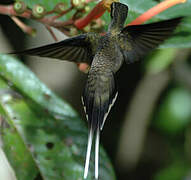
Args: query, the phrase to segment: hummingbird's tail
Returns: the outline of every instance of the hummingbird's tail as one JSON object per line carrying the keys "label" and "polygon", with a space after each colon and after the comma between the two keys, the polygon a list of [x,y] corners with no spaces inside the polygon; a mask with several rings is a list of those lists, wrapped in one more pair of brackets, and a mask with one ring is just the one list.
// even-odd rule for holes
{"label": "hummingbird's tail", "polygon": [[92,141],[93,141],[94,129],[93,130],[92,125],[90,129],[89,128],[88,142],[86,156],[85,166],[84,171],[84,179],[86,179],[88,174],[89,168],[90,157],[91,153]]}
{"label": "hummingbird's tail", "polygon": [[96,133],[95,148],[95,179],[98,179],[99,171],[99,149],[100,135],[100,129],[97,128]]}
{"label": "hummingbird's tail", "polygon": [[85,164],[84,177],[86,180],[88,174],[90,157],[92,144],[94,135],[95,133],[95,179],[98,179],[99,159],[99,151],[100,131],[102,130],[104,123],[111,108],[117,96],[117,92],[115,87],[114,76],[113,72],[109,69],[105,68],[104,70],[95,68],[94,70],[92,67],[89,73],[87,81],[82,98],[82,101],[87,118],[89,127],[89,133],[87,151]]}
{"label": "hummingbird's tail", "polygon": [[86,179],[88,174],[89,169],[89,165],[91,152],[92,145],[94,134],[95,133],[96,133],[95,142],[95,179],[98,179],[99,169],[99,149],[100,133],[100,129],[98,128],[95,130],[91,125],[89,132],[88,143],[87,147],[86,158],[84,172],[84,179]]}

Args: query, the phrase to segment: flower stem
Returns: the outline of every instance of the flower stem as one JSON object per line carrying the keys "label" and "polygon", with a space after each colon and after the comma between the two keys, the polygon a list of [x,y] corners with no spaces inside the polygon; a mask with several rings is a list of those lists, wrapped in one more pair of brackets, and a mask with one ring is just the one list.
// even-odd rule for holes
{"label": "flower stem", "polygon": [[83,18],[79,19],[74,22],[74,24],[78,29],[82,29],[83,28],[88,24],[94,19],[96,19],[103,15],[106,10],[106,8],[104,8],[103,3],[103,1],[102,1],[98,3],[88,15]]}
{"label": "flower stem", "polygon": [[11,18],[15,23],[16,24],[19,26],[22,31],[32,36],[34,36],[36,33],[35,29],[31,28],[33,27],[28,26],[25,24],[20,20],[16,17],[15,16],[11,16]]}

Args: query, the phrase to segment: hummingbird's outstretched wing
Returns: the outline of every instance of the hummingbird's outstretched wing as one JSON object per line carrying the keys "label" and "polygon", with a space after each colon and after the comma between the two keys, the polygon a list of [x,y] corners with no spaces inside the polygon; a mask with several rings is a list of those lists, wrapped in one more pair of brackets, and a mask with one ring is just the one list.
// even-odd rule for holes
{"label": "hummingbird's outstretched wing", "polygon": [[56,58],[57,59],[70,61],[75,62],[85,62],[89,64],[91,64],[94,54],[91,41],[90,36],[89,34],[82,34],[62,41],[43,46],[26,50],[22,50],[24,51],[9,53],[12,54],[17,54],[28,55],[44,57]]}
{"label": "hummingbird's outstretched wing", "polygon": [[96,71],[92,72],[93,71],[90,71],[83,95],[82,98],[83,103],[84,107],[87,117],[89,128],[89,133],[87,150],[85,166],[84,174],[84,178],[86,178],[88,173],[91,150],[91,149],[94,133],[96,137],[95,140],[95,178],[98,179],[99,149],[99,142],[100,132],[102,129],[105,121],[110,110],[116,99],[117,95],[117,91],[115,87],[114,76],[114,75],[111,71],[109,72],[100,71],[100,72]]}
{"label": "hummingbird's outstretched wing", "polygon": [[147,24],[141,25],[134,25],[125,27],[121,32],[123,36],[126,36],[127,40],[130,44],[129,43],[130,48],[126,49],[122,48],[124,51],[125,58],[127,63],[135,62],[137,60],[148,53],[150,51],[155,48],[170,36],[173,32],[182,19],[182,17],[178,17],[180,18],[169,19],[171,20],[166,20],[154,23]]}

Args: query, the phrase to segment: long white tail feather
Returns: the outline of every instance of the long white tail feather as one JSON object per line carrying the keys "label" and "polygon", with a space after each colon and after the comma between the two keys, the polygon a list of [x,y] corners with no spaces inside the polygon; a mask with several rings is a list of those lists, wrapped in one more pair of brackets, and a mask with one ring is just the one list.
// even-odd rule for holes
{"label": "long white tail feather", "polygon": [[96,133],[95,149],[95,179],[98,179],[99,169],[99,148],[100,134],[100,130],[98,127]]}
{"label": "long white tail feather", "polygon": [[84,103],[83,97],[81,97],[82,105],[83,103],[84,110],[86,117],[87,122],[88,120],[88,116],[86,111],[86,107]]}
{"label": "long white tail feather", "polygon": [[89,132],[88,143],[86,157],[85,165],[84,172],[84,179],[86,179],[88,174],[89,166],[91,151],[93,136],[94,132],[93,131],[92,127],[91,127]]}
{"label": "long white tail feather", "polygon": [[110,104],[107,112],[104,116],[103,122],[100,129],[102,130],[106,119],[109,113],[117,98],[118,94],[118,93],[117,91],[113,99],[111,104]]}

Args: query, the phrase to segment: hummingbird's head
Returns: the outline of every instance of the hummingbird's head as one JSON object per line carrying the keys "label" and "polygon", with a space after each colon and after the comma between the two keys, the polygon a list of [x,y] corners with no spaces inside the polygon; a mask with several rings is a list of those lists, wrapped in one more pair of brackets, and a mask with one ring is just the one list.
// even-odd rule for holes
{"label": "hummingbird's head", "polygon": [[117,2],[113,2],[111,5],[111,14],[110,12],[111,18],[111,23],[109,27],[110,30],[114,29],[117,30],[118,28],[118,30],[122,29],[128,14],[128,6],[124,4]]}
{"label": "hummingbird's head", "polygon": [[115,19],[118,23],[124,24],[124,23],[126,19],[128,14],[128,6],[124,4],[117,2],[113,2],[111,5],[111,12],[110,16],[111,14],[111,19]]}

